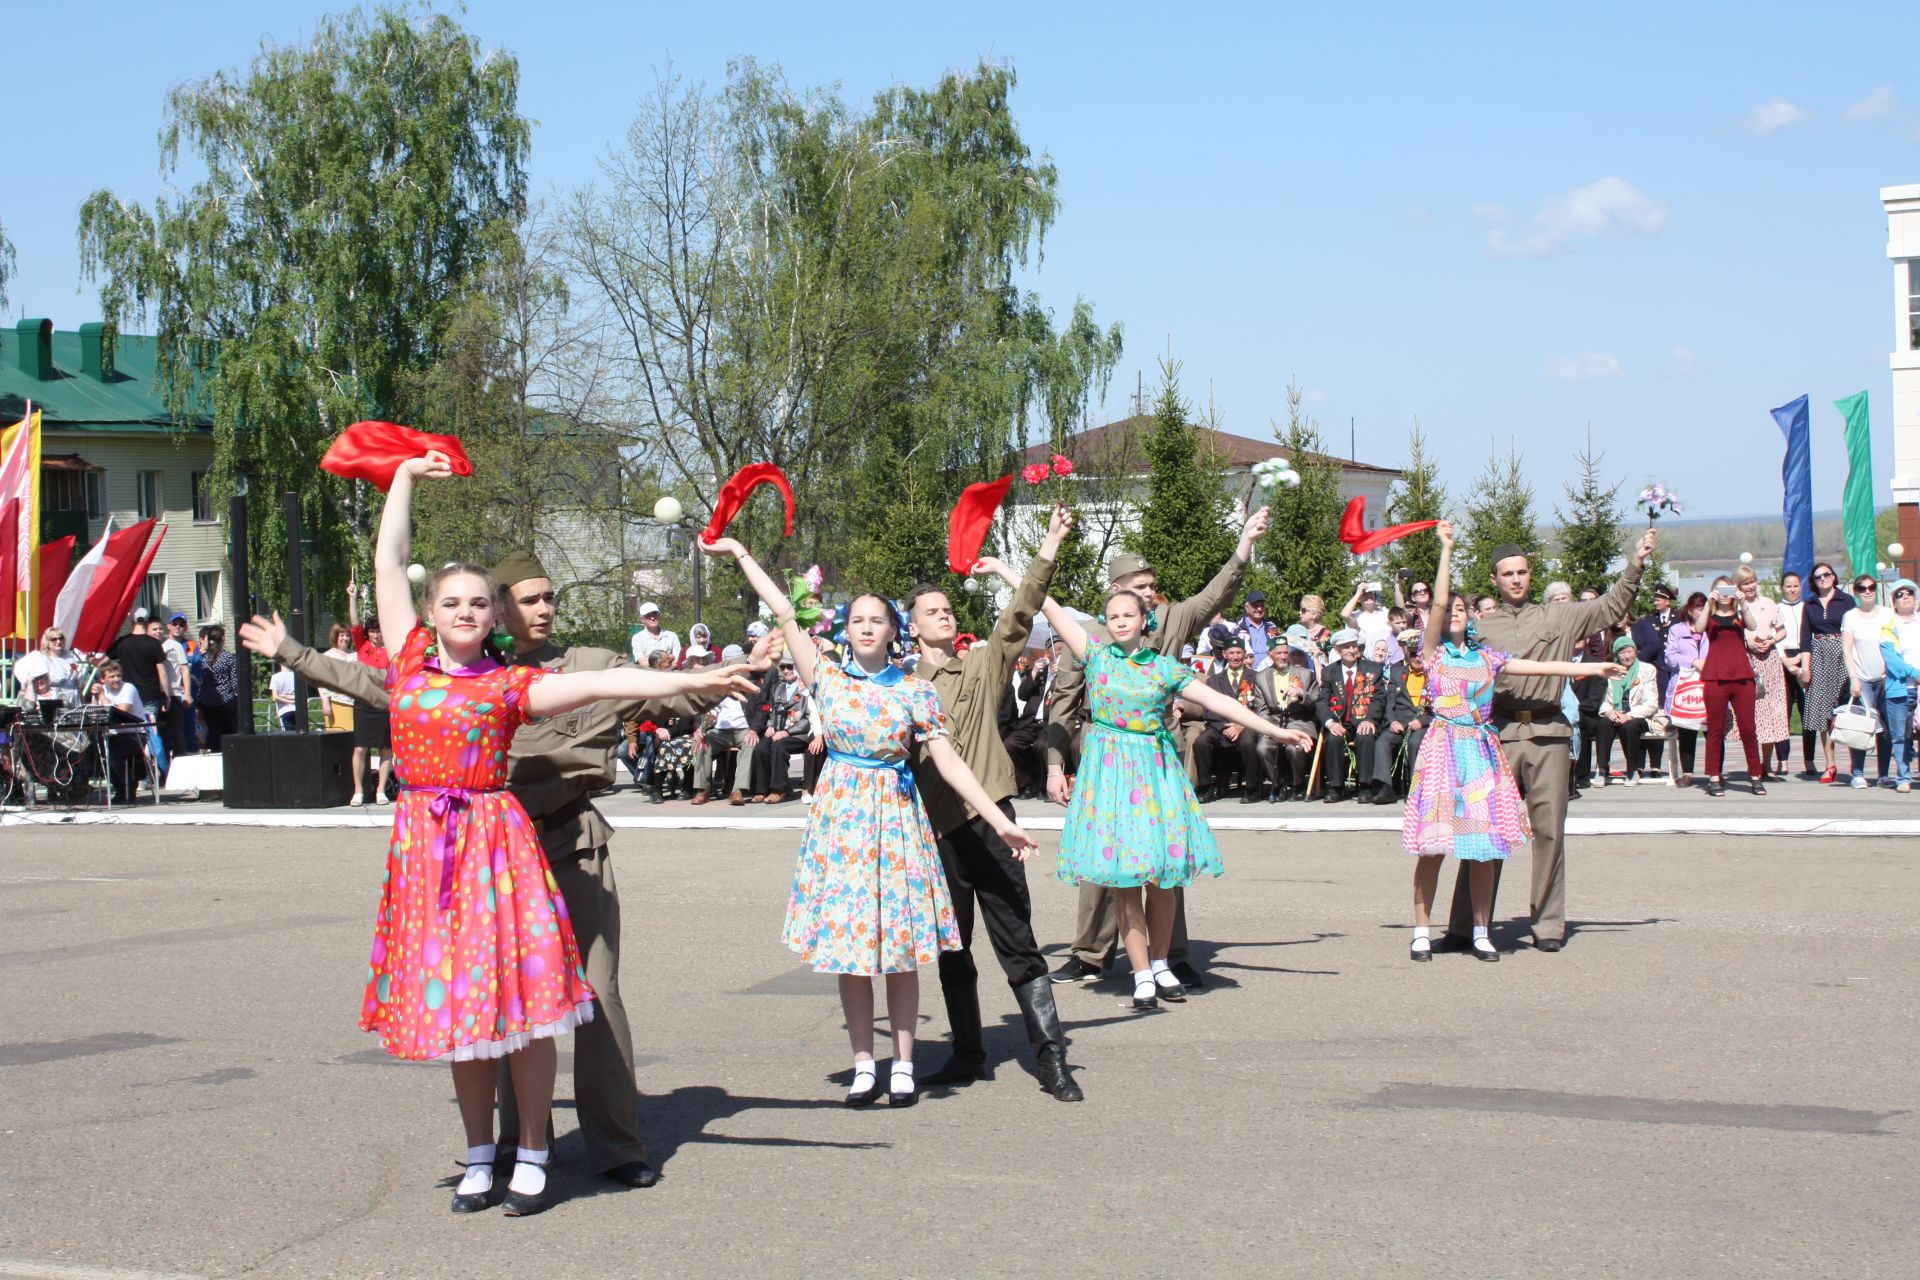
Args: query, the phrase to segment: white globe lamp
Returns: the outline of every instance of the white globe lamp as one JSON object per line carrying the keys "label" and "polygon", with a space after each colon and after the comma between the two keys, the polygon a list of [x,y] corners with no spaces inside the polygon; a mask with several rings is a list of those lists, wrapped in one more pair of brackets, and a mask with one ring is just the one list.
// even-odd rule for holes
{"label": "white globe lamp", "polygon": [[1743,565],[1751,565],[1754,558],[1752,552],[1742,552],[1739,556],[1740,563]]}
{"label": "white globe lamp", "polygon": [[1896,560],[1904,556],[1904,545],[1898,542],[1888,544],[1887,553]]}
{"label": "white globe lamp", "polygon": [[680,501],[671,495],[664,495],[656,501],[653,511],[655,520],[665,525],[677,525],[683,519],[684,509]]}

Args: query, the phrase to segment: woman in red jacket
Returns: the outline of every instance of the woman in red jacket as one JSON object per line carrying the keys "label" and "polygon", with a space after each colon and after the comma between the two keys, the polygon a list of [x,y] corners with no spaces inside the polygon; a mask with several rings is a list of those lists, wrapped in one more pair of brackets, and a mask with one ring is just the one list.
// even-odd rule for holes
{"label": "woman in red jacket", "polygon": [[1753,795],[1765,794],[1764,769],[1755,726],[1755,673],[1748,655],[1746,636],[1757,621],[1739,598],[1732,579],[1722,576],[1713,583],[1704,625],[1707,647],[1702,673],[1705,688],[1707,723],[1706,768],[1708,776],[1707,793],[1715,797],[1724,794],[1722,770],[1729,707],[1737,724],[1748,767]]}

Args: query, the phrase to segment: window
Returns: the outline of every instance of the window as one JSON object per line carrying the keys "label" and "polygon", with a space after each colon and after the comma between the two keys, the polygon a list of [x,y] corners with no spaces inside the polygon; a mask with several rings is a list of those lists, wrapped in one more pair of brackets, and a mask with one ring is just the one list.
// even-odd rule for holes
{"label": "window", "polygon": [[158,471],[140,471],[137,477],[137,516],[142,520],[162,516],[164,512],[164,495],[163,474]]}
{"label": "window", "polygon": [[105,520],[106,514],[104,471],[93,470],[86,473],[84,477],[85,504],[87,517],[91,521]]}
{"label": "window", "polygon": [[83,478],[85,473],[65,470],[43,471],[42,476],[43,503],[49,512],[60,513],[73,513],[81,510],[85,501]]}
{"label": "window", "polygon": [[196,616],[202,622],[217,621],[220,617],[219,600],[220,596],[221,574],[218,570],[197,572],[195,576],[196,598]]}
{"label": "window", "polygon": [[214,513],[213,501],[209,481],[209,473],[205,471],[193,471],[192,476],[193,510],[193,522],[201,524],[214,523],[218,520]]}
{"label": "window", "polygon": [[147,609],[149,613],[157,615],[162,611],[167,599],[167,576],[163,573],[150,573],[146,576],[138,596],[138,606]]}

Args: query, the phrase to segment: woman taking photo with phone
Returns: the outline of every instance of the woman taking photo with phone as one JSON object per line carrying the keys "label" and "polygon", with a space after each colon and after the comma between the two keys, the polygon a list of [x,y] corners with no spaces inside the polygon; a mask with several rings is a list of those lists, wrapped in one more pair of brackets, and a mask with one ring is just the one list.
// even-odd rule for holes
{"label": "woman taking photo with phone", "polygon": [[1765,795],[1765,770],[1754,721],[1756,677],[1748,652],[1746,634],[1756,628],[1730,577],[1716,577],[1709,595],[1704,631],[1708,651],[1701,670],[1705,685],[1707,725],[1706,768],[1708,774],[1707,795],[1719,796],[1725,793],[1722,771],[1729,710],[1737,725],[1754,795]]}

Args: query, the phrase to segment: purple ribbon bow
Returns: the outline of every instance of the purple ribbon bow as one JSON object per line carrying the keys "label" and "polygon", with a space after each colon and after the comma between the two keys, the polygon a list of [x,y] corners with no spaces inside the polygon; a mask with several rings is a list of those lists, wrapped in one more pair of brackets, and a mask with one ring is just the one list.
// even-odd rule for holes
{"label": "purple ribbon bow", "polygon": [[441,824],[436,846],[441,862],[438,908],[443,912],[450,908],[455,874],[455,864],[460,845],[458,827],[453,819],[461,819],[470,808],[476,792],[469,789],[420,786],[408,786],[408,790],[426,792],[432,796],[428,812]]}

